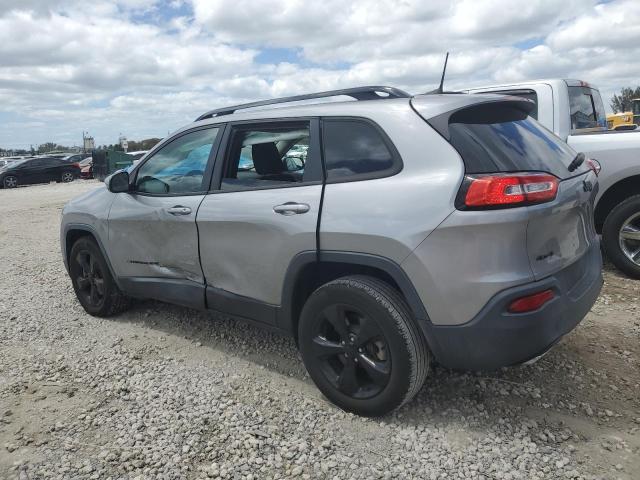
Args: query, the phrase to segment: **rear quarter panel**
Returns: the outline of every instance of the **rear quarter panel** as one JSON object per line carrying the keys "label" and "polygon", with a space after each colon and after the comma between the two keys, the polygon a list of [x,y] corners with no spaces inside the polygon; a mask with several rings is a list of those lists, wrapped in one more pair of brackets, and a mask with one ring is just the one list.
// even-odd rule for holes
{"label": "rear quarter panel", "polygon": [[320,249],[359,252],[382,256],[400,264],[454,209],[454,199],[464,173],[462,161],[456,151],[415,112],[408,103],[394,104],[385,109],[372,109],[361,115],[377,123],[386,133],[402,158],[404,168],[396,175],[379,179],[327,184],[325,190],[320,230]]}

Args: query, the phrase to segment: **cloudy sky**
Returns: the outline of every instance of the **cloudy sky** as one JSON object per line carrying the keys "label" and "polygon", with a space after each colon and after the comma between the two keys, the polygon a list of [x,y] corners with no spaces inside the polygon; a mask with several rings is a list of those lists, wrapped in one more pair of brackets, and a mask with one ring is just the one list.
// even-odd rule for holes
{"label": "cloudy sky", "polygon": [[237,102],[366,84],[390,84],[415,93],[432,89],[438,81],[445,51],[451,51],[447,82],[452,89],[489,83],[551,77],[567,77],[584,79],[600,86],[606,105],[612,93],[624,86],[640,86],[640,0],[239,0],[0,0],[0,147],[24,148],[48,141],[79,145],[83,129],[91,133],[99,144],[116,143],[119,132],[132,139],[163,136],[211,108]]}

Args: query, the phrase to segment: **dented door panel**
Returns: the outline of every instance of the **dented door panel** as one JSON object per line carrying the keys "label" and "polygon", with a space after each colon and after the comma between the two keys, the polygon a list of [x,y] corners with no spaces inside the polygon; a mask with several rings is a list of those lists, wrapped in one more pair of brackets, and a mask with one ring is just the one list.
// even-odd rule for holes
{"label": "dented door panel", "polygon": [[[204,279],[199,259],[197,227],[195,221],[198,208],[205,195],[172,196],[162,197],[121,193],[117,194],[109,215],[109,246],[111,261],[118,277],[152,277],[168,279],[182,279],[203,283]],[[190,214],[173,214],[169,211],[177,205],[191,210]]]}

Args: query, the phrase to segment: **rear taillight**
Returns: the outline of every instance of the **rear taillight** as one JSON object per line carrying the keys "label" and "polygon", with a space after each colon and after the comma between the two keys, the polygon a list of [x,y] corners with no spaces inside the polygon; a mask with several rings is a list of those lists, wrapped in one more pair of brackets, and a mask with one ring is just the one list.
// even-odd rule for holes
{"label": "rear taillight", "polygon": [[593,159],[587,159],[586,162],[587,166],[598,176],[601,170],[601,166],[599,162],[597,160]]}
{"label": "rear taillight", "polygon": [[549,289],[538,293],[519,298],[510,303],[508,310],[511,313],[524,313],[537,310],[556,296],[553,290]]}
{"label": "rear taillight", "polygon": [[80,168],[80,164],[78,162],[74,162],[72,165],[78,168]]}
{"label": "rear taillight", "polygon": [[522,172],[518,173],[471,175],[466,176],[456,203],[458,208],[469,209],[505,208],[548,202],[554,200],[557,193],[559,182],[558,178],[550,174]]}

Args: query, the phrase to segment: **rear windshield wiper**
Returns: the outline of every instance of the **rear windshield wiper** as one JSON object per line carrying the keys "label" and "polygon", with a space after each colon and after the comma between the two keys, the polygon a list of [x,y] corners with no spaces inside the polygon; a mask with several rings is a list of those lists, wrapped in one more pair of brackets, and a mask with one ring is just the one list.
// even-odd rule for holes
{"label": "rear windshield wiper", "polygon": [[585,159],[585,155],[581,152],[582,153],[578,153],[568,166],[568,171],[571,172],[575,171],[576,169],[582,165]]}

